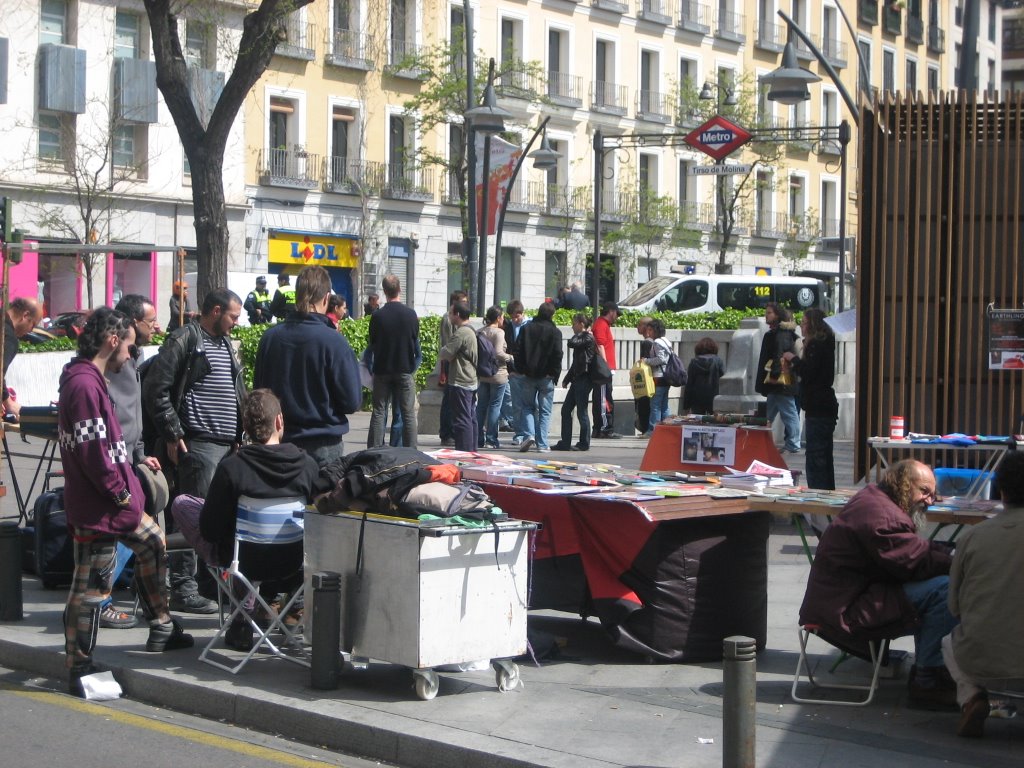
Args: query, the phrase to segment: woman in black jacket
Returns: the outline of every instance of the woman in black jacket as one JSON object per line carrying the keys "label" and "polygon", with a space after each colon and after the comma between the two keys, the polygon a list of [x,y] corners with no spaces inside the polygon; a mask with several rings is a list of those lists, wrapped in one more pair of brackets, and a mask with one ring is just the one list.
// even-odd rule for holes
{"label": "woman in black jacket", "polygon": [[[591,435],[591,426],[589,414],[589,405],[593,384],[590,377],[590,365],[595,355],[596,345],[593,335],[589,331],[591,321],[584,313],[578,313],[574,316],[572,327],[575,335],[568,341],[568,347],[573,353],[572,361],[562,383],[569,388],[561,410],[561,439],[551,449],[559,451],[589,451]],[[572,445],[573,417],[574,409],[580,422],[580,442]]]}
{"label": "woman in black jacket", "polygon": [[834,490],[833,436],[838,417],[838,403],[833,386],[835,371],[835,335],[825,320],[825,314],[819,309],[809,309],[804,313],[801,325],[803,340],[803,351],[800,357],[789,351],[783,354],[784,364],[799,376],[801,405],[805,413],[806,463],[807,487]]}

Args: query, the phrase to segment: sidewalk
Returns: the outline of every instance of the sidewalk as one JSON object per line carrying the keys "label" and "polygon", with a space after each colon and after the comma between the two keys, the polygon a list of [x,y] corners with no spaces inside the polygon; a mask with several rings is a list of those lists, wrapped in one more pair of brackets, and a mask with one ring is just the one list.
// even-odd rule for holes
{"label": "sidewalk", "polygon": [[[634,768],[720,766],[722,762],[722,664],[655,665],[611,646],[598,623],[567,614],[534,612],[530,623],[565,640],[562,657],[538,667],[521,661],[523,687],[506,694],[497,693],[493,671],[442,674],[438,698],[427,702],[416,699],[409,671],[382,663],[344,674],[338,691],[313,691],[307,670],[270,658],[255,660],[235,678],[197,661],[198,649],[159,655],[142,653],[147,629],[100,631],[96,658],[113,669],[127,696],[175,709],[411,767],[630,766]],[[794,528],[777,522],[769,542],[769,647],[757,657],[757,765],[762,766],[1024,766],[1024,720],[988,720],[983,741],[955,737],[956,715],[907,708],[905,679],[883,681],[875,702],[861,709],[791,704],[789,690],[798,650],[795,622],[808,568]],[[0,664],[54,679],[64,688],[63,644],[60,629],[64,591],[43,591],[35,578],[25,577],[25,620],[0,625]],[[622,440],[593,450],[587,459],[637,466],[643,451],[643,440]],[[216,630],[214,617],[185,616],[182,621],[200,644]],[[348,445],[353,449],[365,443],[366,416],[358,415]],[[841,677],[863,673],[866,666],[855,660],[839,667]],[[826,670],[833,656],[822,646],[812,647]],[[837,446],[837,465],[851,452],[848,444]],[[848,462],[840,472],[840,484],[850,484]],[[911,651],[912,640],[905,637],[893,647]],[[424,438],[423,449],[438,447],[436,438]],[[5,516],[14,508],[9,497],[2,505]]]}

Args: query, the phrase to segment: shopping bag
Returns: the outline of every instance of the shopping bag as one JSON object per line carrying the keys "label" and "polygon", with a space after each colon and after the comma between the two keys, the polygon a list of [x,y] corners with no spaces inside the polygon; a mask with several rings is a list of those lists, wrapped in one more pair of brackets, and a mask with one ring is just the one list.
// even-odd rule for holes
{"label": "shopping bag", "polygon": [[782,369],[777,377],[772,375],[773,361],[770,360],[765,363],[764,368],[766,372],[764,383],[769,385],[792,386],[794,383],[793,373],[787,369]]}
{"label": "shopping bag", "polygon": [[652,397],[655,392],[655,384],[650,365],[642,361],[638,361],[630,370],[630,380],[632,392],[634,399],[638,399],[644,397]]}

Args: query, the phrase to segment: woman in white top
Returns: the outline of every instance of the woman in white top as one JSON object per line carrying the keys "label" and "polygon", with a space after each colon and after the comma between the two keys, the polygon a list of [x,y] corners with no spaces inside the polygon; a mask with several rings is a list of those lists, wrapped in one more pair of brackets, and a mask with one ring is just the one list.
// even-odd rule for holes
{"label": "woman in white top", "polygon": [[652,433],[655,425],[659,423],[669,415],[668,408],[668,396],[670,387],[664,382],[664,370],[669,358],[671,350],[668,341],[664,338],[666,330],[663,322],[658,319],[651,319],[646,328],[645,335],[652,340],[651,351],[651,356],[643,359],[651,367],[655,385],[655,393],[651,399],[650,410],[650,419],[647,432],[648,435]]}

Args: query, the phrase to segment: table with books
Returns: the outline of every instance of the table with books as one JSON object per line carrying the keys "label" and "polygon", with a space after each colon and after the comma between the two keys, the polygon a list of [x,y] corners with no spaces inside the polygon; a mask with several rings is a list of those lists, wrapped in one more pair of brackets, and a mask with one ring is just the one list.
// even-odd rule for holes
{"label": "table with books", "polygon": [[745,467],[754,461],[760,461],[775,467],[786,468],[786,463],[776,447],[772,430],[765,418],[740,414],[721,414],[673,417],[655,426],[640,465],[641,470],[674,470],[686,472],[726,472],[728,467]]}
{"label": "table with books", "polygon": [[725,488],[707,478],[692,478],[675,472],[655,473],[628,471],[609,465],[589,465],[552,461],[509,461],[509,457],[439,451],[436,455],[461,464],[464,478],[480,484],[504,511],[516,518],[541,523],[535,544],[529,607],[562,610],[597,616],[615,644],[659,661],[685,662],[721,659],[723,637],[736,634],[751,636],[762,649],[767,641],[767,541],[771,517],[767,512],[749,510],[746,491]]}

